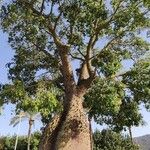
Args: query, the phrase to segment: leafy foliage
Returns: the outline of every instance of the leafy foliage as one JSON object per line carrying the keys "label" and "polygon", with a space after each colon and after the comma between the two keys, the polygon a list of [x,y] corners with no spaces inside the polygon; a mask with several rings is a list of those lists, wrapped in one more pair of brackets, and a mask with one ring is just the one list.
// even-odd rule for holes
{"label": "leafy foliage", "polygon": [[121,131],[124,130],[122,129],[126,130],[126,127],[130,127],[135,126],[144,125],[144,123],[142,115],[139,111],[139,106],[136,102],[132,100],[128,97],[126,97],[126,99],[122,101],[122,104],[121,104],[119,112],[111,116],[113,117],[108,121],[105,122],[112,127],[110,128],[113,128],[113,130],[118,131],[116,132]]}
{"label": "leafy foliage", "polygon": [[[1,137],[0,139],[2,142],[0,144],[1,148],[0,146],[0,150],[5,150],[3,149],[8,150],[14,150],[14,148],[16,136],[11,136],[13,137]],[[38,150],[39,141],[41,134],[42,133],[36,132],[33,134],[32,133],[31,143],[30,145],[32,150]],[[27,148],[27,137],[25,136],[19,136],[18,147],[17,145],[17,150],[26,150]]]}
{"label": "leafy foliage", "polygon": [[[149,26],[149,20],[147,8],[149,7],[148,2],[138,1],[124,1],[120,0],[104,1],[94,1],[88,0],[76,1],[45,1],[43,6],[41,1],[35,1],[31,4],[30,0],[24,1],[17,0],[12,3],[2,6],[1,21],[2,19],[2,29],[9,34],[9,42],[13,49],[15,49],[15,56],[12,63],[9,64],[10,70],[9,69],[10,78],[14,79],[15,78],[23,80],[26,84],[30,84],[34,81],[36,72],[42,69],[47,70],[52,73],[59,73],[59,65],[60,59],[53,35],[50,34],[52,25],[53,27],[60,40],[61,40],[70,47],[70,53],[73,59],[82,58],[81,61],[85,59],[87,47],[90,46],[90,41],[92,40],[91,46],[92,51],[93,65],[97,67],[104,75],[108,76],[116,73],[121,66],[121,61],[126,58],[130,58],[133,56],[143,53],[149,49],[149,44],[141,38],[136,35],[136,30],[145,28]],[[94,47],[97,42],[101,43],[101,39],[105,38],[107,42],[103,49],[100,45],[98,48]],[[49,7],[51,7],[51,11],[49,12]],[[89,38],[89,45],[87,42]]]}
{"label": "leafy foliage", "polygon": [[[122,101],[124,94],[124,86],[120,81],[116,81],[111,79],[98,79],[94,81],[93,85],[89,90],[87,95],[85,95],[85,102],[86,104],[89,108],[90,109],[89,114],[90,116],[94,116],[95,117],[101,115],[108,115],[116,113],[119,109],[122,102]],[[107,111],[106,109],[107,107]]]}
{"label": "leafy foliage", "polygon": [[129,138],[127,137],[125,137],[118,133],[116,133],[110,130],[102,130],[101,132],[97,130],[96,130],[93,135],[94,145],[94,150],[130,150],[128,149],[133,150],[139,150],[138,146],[136,144],[132,144]]}
{"label": "leafy foliage", "polygon": [[134,65],[136,66],[124,76],[123,81],[124,82],[127,84],[128,88],[130,91],[135,101],[137,101],[139,103],[144,102],[144,105],[145,103],[147,109],[149,109],[150,91],[150,75],[149,77],[150,71],[150,57],[148,54],[148,56],[143,58],[138,62]]}
{"label": "leafy foliage", "polygon": [[17,104],[16,107],[16,113],[19,113],[20,111],[29,112],[38,112],[40,113],[42,117],[43,123],[45,123],[50,119],[52,114],[55,112],[61,111],[61,104],[58,100],[58,97],[61,93],[61,91],[56,89],[55,87],[50,84],[46,85],[46,83],[45,82],[41,80],[38,84],[38,86],[36,91],[37,92],[31,95],[25,88],[22,81],[15,81],[13,85],[11,84],[4,85],[3,89],[1,91],[1,100],[3,100],[5,102],[10,101]]}
{"label": "leafy foliage", "polygon": [[146,107],[149,111],[150,97],[149,93],[150,85],[149,87],[150,75],[149,77],[150,69],[150,58],[147,54],[144,58],[139,60],[134,66],[131,70],[123,74],[123,77],[119,78],[113,77],[113,76],[108,78],[98,79],[93,83],[93,85],[85,96],[85,100],[86,106],[89,110],[89,115],[94,118],[97,123],[102,124],[104,123],[108,125],[117,131],[121,131],[122,130],[127,128],[125,127],[137,126],[140,124],[144,124],[143,118],[140,112],[139,111],[139,105],[144,103]]}

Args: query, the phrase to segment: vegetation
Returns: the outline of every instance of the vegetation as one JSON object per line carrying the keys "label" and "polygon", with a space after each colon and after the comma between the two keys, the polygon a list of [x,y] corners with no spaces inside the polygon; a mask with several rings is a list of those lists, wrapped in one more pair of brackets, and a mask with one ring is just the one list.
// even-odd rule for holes
{"label": "vegetation", "polygon": [[101,132],[97,130],[94,133],[93,137],[94,143],[94,150],[139,150],[139,147],[135,144],[132,143],[128,137],[125,137],[118,133],[116,133],[110,130],[102,130]]}
{"label": "vegetation", "polygon": [[[150,99],[149,85],[150,77],[149,75],[150,69],[149,57],[140,60],[141,56],[145,56],[150,47],[150,43],[138,34],[138,30],[146,32],[150,24],[149,12],[150,4],[149,0],[110,0],[99,0],[95,1],[91,0],[50,0],[15,0],[2,5],[0,17],[1,19],[1,27],[3,31],[8,33],[8,42],[15,51],[15,55],[11,62],[7,65],[9,69],[9,78],[13,83],[1,86],[0,98],[4,103],[10,101],[18,106],[16,111],[35,109],[39,111],[48,125],[45,128],[39,148],[40,150],[55,149],[62,150],[91,149],[91,141],[89,127],[83,104],[90,118],[94,117],[95,121],[100,124],[105,123],[110,125],[118,130],[140,124],[143,120],[139,111],[139,104],[144,103],[147,109],[149,109]],[[124,59],[134,64],[132,69],[124,73],[120,73]],[[52,87],[59,92],[53,92]],[[132,115],[126,115],[130,111]],[[75,61],[76,65],[72,65]],[[51,120],[50,124],[47,120]]]}
{"label": "vegetation", "polygon": [[[30,146],[31,136],[31,132],[32,126],[33,126],[36,119],[39,119],[40,115],[40,114],[36,112],[30,112],[32,111],[28,112],[22,112],[18,115],[17,115],[14,117],[12,119],[10,123],[10,125],[16,126],[16,125],[21,123],[22,120],[27,119],[29,124],[28,131],[28,141],[27,144],[28,142],[27,150],[30,150]],[[15,149],[14,150],[18,149],[17,148],[18,139],[18,135],[17,134],[15,145]]]}
{"label": "vegetation", "polygon": [[[0,140],[0,150],[14,150],[14,147],[16,136],[11,136],[13,137],[6,136],[8,137],[1,137]],[[31,150],[38,150],[39,141],[41,134],[42,133],[37,132],[33,134],[32,135],[30,147]],[[28,146],[27,142],[28,144],[27,136],[19,136],[19,138],[17,148],[16,150],[27,150],[27,144]]]}
{"label": "vegetation", "polygon": [[[93,143],[94,145],[93,150],[139,150],[138,146],[135,144],[133,145],[128,137],[125,137],[118,133],[114,132],[110,130],[102,130],[101,132],[97,130],[93,133]],[[14,150],[14,145],[15,139],[16,137],[14,136],[12,137],[4,137],[0,138],[1,143],[0,146],[1,146],[0,150],[4,150],[5,147],[5,150]],[[31,142],[31,146],[30,144],[32,150],[38,150],[38,147],[40,139],[41,133],[37,132],[33,134],[32,135]],[[25,136],[19,136],[18,144],[17,149],[18,150],[26,150],[27,148],[27,137]]]}

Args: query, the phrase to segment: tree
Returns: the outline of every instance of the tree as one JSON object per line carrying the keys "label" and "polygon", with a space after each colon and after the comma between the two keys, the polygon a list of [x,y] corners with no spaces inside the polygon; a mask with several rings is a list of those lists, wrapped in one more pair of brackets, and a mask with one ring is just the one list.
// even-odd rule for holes
{"label": "tree", "polygon": [[[121,132],[122,130],[126,130],[126,128],[131,129],[132,126],[138,126],[143,123],[142,116],[140,112],[139,111],[139,104],[130,97],[126,95],[124,91],[126,88],[123,86],[118,86],[119,84],[115,81],[116,82],[111,81],[111,85],[109,80],[106,85],[104,84],[98,83],[101,82],[105,83],[105,81],[98,81],[91,89],[85,97],[85,101],[86,105],[90,110],[89,111],[89,116],[93,117],[96,122],[101,125],[105,124],[107,125],[113,130],[117,132]],[[131,130],[129,130],[130,136],[132,142],[132,137]],[[116,102],[116,99],[120,99],[118,100]]]}
{"label": "tree", "polygon": [[[147,28],[149,25],[149,8],[150,4],[148,0],[143,1],[139,0],[135,1],[125,0],[127,1],[117,0],[106,1],[100,0],[97,1],[89,0],[72,1],[68,0],[41,0],[43,1],[36,0],[32,1],[28,0],[16,0],[2,6],[1,21],[2,30],[9,34],[9,43],[15,51],[13,62],[8,64],[9,70],[9,78],[13,81],[17,79],[21,80],[24,84],[26,90],[30,95],[34,95],[35,90],[33,87],[38,79],[37,74],[39,70],[46,73],[50,80],[53,80],[56,85],[64,91],[63,110],[61,114],[56,115],[44,131],[39,149],[44,150],[51,149],[49,150],[59,149],[64,150],[85,149],[90,150],[90,134],[88,120],[84,111],[83,105],[84,96],[97,76],[102,82],[103,79],[116,87],[108,89],[112,94],[110,98],[105,95],[109,101],[113,100],[113,105],[116,105],[116,110],[117,110],[122,99],[116,90],[120,84],[115,85],[116,79],[117,73],[121,66],[123,60],[128,59],[137,59],[149,49],[149,43],[137,35],[137,30]],[[72,66],[72,62],[76,61],[80,65],[76,66]],[[115,79],[112,81],[109,79]]]}
{"label": "tree", "polygon": [[41,120],[45,126],[56,112],[57,113],[60,112],[62,108],[61,104],[61,100],[63,96],[61,90],[60,90],[53,85],[52,84],[49,80],[48,84],[44,79],[39,79],[38,82],[36,86],[36,89],[34,89],[34,94],[32,94],[26,91],[25,86],[23,82],[18,80],[13,81],[13,84],[7,84],[3,85],[0,95],[0,99],[3,103],[7,103],[12,102],[10,103],[16,104],[16,113],[17,115],[20,111],[27,112],[40,112],[41,116]]}
{"label": "tree", "polygon": [[[13,123],[14,125],[20,124],[18,126],[17,136],[16,137],[14,149],[15,150],[17,149],[18,139],[20,127],[21,120],[24,115],[24,113],[22,112],[20,112],[19,115],[18,115],[14,118],[12,119],[11,124]],[[16,122],[18,124],[14,124]]]}
{"label": "tree", "polygon": [[95,131],[93,135],[94,145],[94,150],[130,150],[128,149],[133,150],[139,150],[139,147],[135,144],[132,143],[128,137],[125,137],[123,136],[119,133],[117,133],[113,131],[106,129],[108,130],[102,130],[101,132],[97,130]]}
{"label": "tree", "polygon": [[[28,119],[29,126],[28,131],[28,143],[27,150],[30,150],[30,146],[31,134],[31,130],[34,123],[36,119],[39,119],[40,115],[40,113],[34,112],[24,112],[20,113],[19,115],[17,115],[11,119],[10,125],[13,125],[15,127],[18,123],[19,125],[21,121],[25,119]],[[17,149],[18,137],[18,136],[17,134],[15,145],[15,150]]]}
{"label": "tree", "polygon": [[150,79],[149,75],[150,69],[150,53],[146,53],[148,54],[142,58],[135,64],[133,69],[126,73],[123,78],[123,82],[126,83],[127,86],[131,93],[134,100],[139,104],[144,104],[146,109],[149,110],[150,101],[150,92],[149,83]]}
{"label": "tree", "polygon": [[115,131],[119,132],[123,130],[127,130],[129,131],[129,135],[132,143],[133,143],[132,131],[132,127],[135,126],[144,125],[143,117],[142,116],[140,112],[139,111],[139,106],[136,101],[133,100],[128,97],[126,97],[126,99],[122,101],[122,104],[121,104],[119,112],[114,115],[112,115],[112,123],[111,121],[110,125],[113,129]]}
{"label": "tree", "polygon": [[[14,150],[14,142],[16,138],[16,136],[8,136],[4,137],[0,137],[0,142],[1,140],[0,145],[0,150],[8,149],[9,150]],[[31,144],[30,146],[32,150],[38,150],[38,147],[40,139],[41,133],[39,132],[34,132],[32,135]],[[27,136],[19,136],[18,141],[17,150],[27,150]]]}
{"label": "tree", "polygon": [[[134,126],[144,125],[145,123],[143,120],[142,114],[139,112],[139,108],[140,104],[144,104],[147,109],[148,109],[149,103],[150,93],[148,93],[149,89],[149,84],[150,76],[149,78],[150,64],[149,66],[150,59],[149,55],[145,55],[147,56],[141,59],[136,63],[132,69],[123,75],[123,79],[120,79],[116,81],[111,80],[113,79],[107,80],[101,80],[96,82],[88,92],[89,93],[85,96],[85,100],[86,106],[90,109],[88,113],[92,117],[94,117],[94,119],[98,124],[102,124],[104,123],[108,125],[112,129],[117,132],[119,132],[123,130],[129,129],[129,133],[132,142],[132,134],[131,127]],[[118,105],[115,100],[120,97],[121,98],[118,102],[122,103]],[[140,87],[140,95],[139,92],[133,92],[138,90],[136,89]],[[142,67],[137,67],[140,65]],[[107,106],[107,109],[104,108]]]}

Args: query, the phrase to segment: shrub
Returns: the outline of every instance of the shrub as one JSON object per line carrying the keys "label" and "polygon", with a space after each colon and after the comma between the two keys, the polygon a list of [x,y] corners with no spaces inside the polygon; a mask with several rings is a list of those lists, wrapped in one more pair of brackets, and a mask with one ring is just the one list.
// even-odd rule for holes
{"label": "shrub", "polygon": [[138,146],[132,143],[129,137],[126,137],[122,135],[119,133],[114,132],[110,130],[102,130],[101,132],[97,130],[96,130],[93,135],[94,149],[95,150],[139,150]]}

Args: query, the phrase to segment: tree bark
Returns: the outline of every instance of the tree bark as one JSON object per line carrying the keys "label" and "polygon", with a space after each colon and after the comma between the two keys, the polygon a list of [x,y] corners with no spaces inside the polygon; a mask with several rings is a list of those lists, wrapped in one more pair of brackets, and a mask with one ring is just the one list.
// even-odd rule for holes
{"label": "tree bark", "polygon": [[90,131],[88,119],[85,113],[82,105],[83,103],[83,97],[90,84],[93,79],[93,76],[89,76],[89,74],[90,68],[89,71],[86,62],[87,64],[86,60],[81,68],[82,71],[79,76],[79,80],[77,85],[76,85],[71,64],[71,61],[68,54],[69,50],[69,46],[63,45],[57,38],[55,34],[53,37],[58,50],[61,62],[60,72],[62,73],[64,86],[65,88],[65,92],[64,109],[61,115],[58,115],[48,124],[43,133],[43,135],[40,143],[39,150],[91,150]]}
{"label": "tree bark", "polygon": [[84,111],[82,104],[83,97],[83,92],[81,92],[82,94],[80,94],[76,92],[72,93],[67,93],[66,96],[66,104],[65,104],[63,113],[59,116],[55,116],[55,117],[52,122],[49,123],[45,129],[43,134],[39,148],[39,150],[91,150],[91,146],[89,124],[88,119]]}

